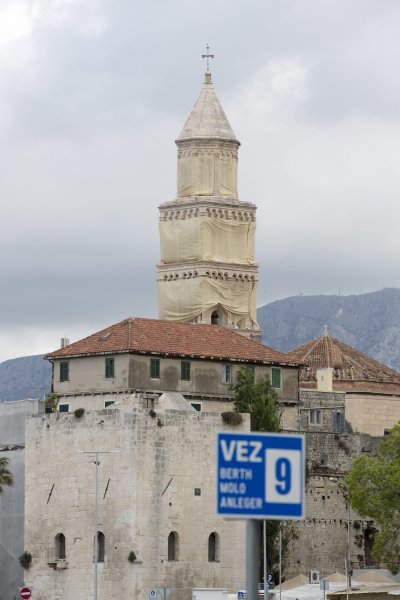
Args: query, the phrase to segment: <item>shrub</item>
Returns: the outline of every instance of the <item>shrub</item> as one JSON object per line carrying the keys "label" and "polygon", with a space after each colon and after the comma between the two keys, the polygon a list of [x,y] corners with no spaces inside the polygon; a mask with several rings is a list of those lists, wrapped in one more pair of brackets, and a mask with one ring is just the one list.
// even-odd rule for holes
{"label": "shrub", "polygon": [[79,408],[74,411],[74,414],[76,418],[80,418],[84,415],[85,411],[85,409],[83,408]]}
{"label": "shrub", "polygon": [[243,423],[243,419],[242,415],[238,412],[234,411],[230,411],[226,412],[220,413],[223,421],[225,425],[237,426]]}
{"label": "shrub", "polygon": [[136,555],[134,551],[130,551],[129,555],[128,556],[128,561],[132,563],[137,559]]}
{"label": "shrub", "polygon": [[25,551],[18,559],[23,569],[29,569],[32,563],[32,556],[29,552]]}
{"label": "shrub", "polygon": [[155,418],[157,413],[156,412],[152,407],[149,412],[149,415],[152,417],[150,418]]}

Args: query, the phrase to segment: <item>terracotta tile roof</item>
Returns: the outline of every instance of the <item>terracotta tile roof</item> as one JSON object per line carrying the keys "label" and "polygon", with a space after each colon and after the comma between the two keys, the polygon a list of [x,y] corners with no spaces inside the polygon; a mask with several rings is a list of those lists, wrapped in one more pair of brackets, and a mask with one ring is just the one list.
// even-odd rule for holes
{"label": "terracotta tile roof", "polygon": [[[316,380],[316,369],[330,367],[334,369],[333,376],[334,382],[362,382],[400,385],[400,373],[340,341],[325,334],[320,337],[297,347],[289,352],[288,355],[307,365],[300,370],[300,382]],[[350,387],[354,390],[356,386],[352,383]]]}
{"label": "terracotta tile roof", "polygon": [[280,352],[257,343],[221,326],[139,318],[128,318],[101,331],[95,333],[81,340],[46,355],[48,359],[104,354],[127,353],[125,352],[201,358],[244,362],[298,366],[298,361]]}

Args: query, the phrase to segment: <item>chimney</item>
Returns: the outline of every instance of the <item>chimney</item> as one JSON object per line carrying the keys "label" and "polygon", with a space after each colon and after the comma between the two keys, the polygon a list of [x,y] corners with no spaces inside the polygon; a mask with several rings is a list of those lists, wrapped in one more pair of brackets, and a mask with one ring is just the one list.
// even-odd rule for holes
{"label": "chimney", "polygon": [[323,368],[317,370],[316,374],[317,380],[317,390],[323,392],[333,392],[333,368]]}
{"label": "chimney", "polygon": [[65,337],[62,337],[61,340],[61,348],[64,348],[69,345],[70,342],[69,338]]}

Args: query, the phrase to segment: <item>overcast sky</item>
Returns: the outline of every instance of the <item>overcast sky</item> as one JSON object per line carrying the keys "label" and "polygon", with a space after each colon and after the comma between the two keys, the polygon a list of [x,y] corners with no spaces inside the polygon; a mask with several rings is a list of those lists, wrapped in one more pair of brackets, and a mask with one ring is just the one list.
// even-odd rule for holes
{"label": "overcast sky", "polygon": [[0,360],[54,350],[65,332],[73,341],[129,316],[157,317],[156,266],[159,257],[158,204],[176,198],[176,148],[174,142],[201,89],[205,67],[201,57],[208,42],[215,57],[212,68],[215,89],[241,145],[239,160],[239,199],[257,203],[257,258],[260,266],[259,305],[291,295],[359,293],[400,286],[400,168],[400,1],[394,0],[0,0],[0,165],[1,231]]}

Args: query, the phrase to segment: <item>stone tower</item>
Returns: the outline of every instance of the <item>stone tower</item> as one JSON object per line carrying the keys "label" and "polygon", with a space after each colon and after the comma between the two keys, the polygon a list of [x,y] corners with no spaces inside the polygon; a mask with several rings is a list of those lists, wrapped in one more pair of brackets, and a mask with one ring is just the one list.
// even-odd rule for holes
{"label": "stone tower", "polygon": [[239,201],[237,190],[237,167],[239,143],[215,93],[208,68],[202,90],[176,142],[178,148],[177,167],[177,198],[160,206],[160,263],[157,269],[159,312],[162,319],[218,324],[236,330],[240,333],[254,339],[260,339],[260,329],[256,319],[256,296],[258,273],[254,249],[255,242],[256,208],[254,204]]}

